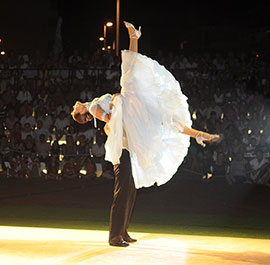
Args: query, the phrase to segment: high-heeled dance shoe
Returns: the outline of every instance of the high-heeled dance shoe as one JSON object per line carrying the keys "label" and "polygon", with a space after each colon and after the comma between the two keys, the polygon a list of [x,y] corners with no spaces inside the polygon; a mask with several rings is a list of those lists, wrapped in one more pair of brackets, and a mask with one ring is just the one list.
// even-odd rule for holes
{"label": "high-heeled dance shoe", "polygon": [[134,31],[131,35],[130,33],[130,38],[137,39],[139,39],[141,36],[141,27],[140,25],[138,30],[135,29],[134,25],[128,22],[124,21],[124,23],[126,27],[126,28],[130,28],[134,30]]}
{"label": "high-heeled dance shoe", "polygon": [[199,144],[203,147],[207,146],[206,145],[204,142],[214,143],[215,142],[218,140],[219,140],[220,136],[216,134],[210,134],[209,137],[206,137],[206,134],[202,132],[199,132],[196,136],[195,138],[197,143]]}

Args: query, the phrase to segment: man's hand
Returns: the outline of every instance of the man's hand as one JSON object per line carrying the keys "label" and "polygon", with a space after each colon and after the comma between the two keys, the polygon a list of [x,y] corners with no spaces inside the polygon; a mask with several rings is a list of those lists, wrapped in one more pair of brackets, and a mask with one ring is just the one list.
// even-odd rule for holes
{"label": "man's hand", "polygon": [[84,103],[80,103],[82,102],[77,101],[73,107],[73,108],[76,113],[83,114],[87,113],[88,111],[86,107],[86,104]]}
{"label": "man's hand", "polygon": [[108,124],[107,122],[104,127],[104,130],[107,136],[109,135],[110,131]]}

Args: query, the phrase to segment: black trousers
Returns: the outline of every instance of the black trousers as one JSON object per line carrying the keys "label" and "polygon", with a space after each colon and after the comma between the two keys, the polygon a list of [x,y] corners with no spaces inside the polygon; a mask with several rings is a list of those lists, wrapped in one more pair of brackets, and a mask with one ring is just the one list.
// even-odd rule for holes
{"label": "black trousers", "polygon": [[120,164],[114,166],[115,181],[114,188],[113,200],[111,208],[110,217],[110,225],[109,242],[118,242],[123,240],[127,234],[127,230],[134,205],[136,197],[136,190],[133,179],[132,174],[130,158],[128,150],[123,150],[122,155],[120,159]]}

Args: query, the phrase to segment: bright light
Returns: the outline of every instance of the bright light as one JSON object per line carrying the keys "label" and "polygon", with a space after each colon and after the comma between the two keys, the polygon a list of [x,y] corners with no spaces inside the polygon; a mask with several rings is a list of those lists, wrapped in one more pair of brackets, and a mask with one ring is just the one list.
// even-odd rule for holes
{"label": "bright light", "polygon": [[103,46],[102,48],[103,52],[105,49]]}
{"label": "bright light", "polygon": [[80,174],[87,175],[87,171],[85,170],[80,170]]}
{"label": "bright light", "polygon": [[5,55],[5,51],[1,51],[0,55],[1,53],[1,55]]}
{"label": "bright light", "polygon": [[45,174],[47,174],[47,172],[48,174],[47,169],[43,169],[42,172]]}
{"label": "bright light", "polygon": [[108,22],[107,21],[106,26],[109,27],[113,26],[113,23],[112,22]]}
{"label": "bright light", "polygon": [[104,37],[100,37],[99,39],[100,41],[104,41]]}
{"label": "bright light", "polygon": [[57,173],[60,174],[62,173],[60,169],[59,168]]}
{"label": "bright light", "polygon": [[197,118],[196,111],[194,111],[192,115],[193,120],[196,120]]}
{"label": "bright light", "polygon": [[249,136],[252,132],[252,130],[250,128],[248,131]]}
{"label": "bright light", "polygon": [[111,46],[107,46],[107,49],[110,50],[111,48]]}
{"label": "bright light", "polygon": [[59,145],[63,145],[67,144],[66,140],[59,140],[58,143]]}
{"label": "bright light", "polygon": [[262,130],[260,130],[260,134],[263,134],[265,132]]}

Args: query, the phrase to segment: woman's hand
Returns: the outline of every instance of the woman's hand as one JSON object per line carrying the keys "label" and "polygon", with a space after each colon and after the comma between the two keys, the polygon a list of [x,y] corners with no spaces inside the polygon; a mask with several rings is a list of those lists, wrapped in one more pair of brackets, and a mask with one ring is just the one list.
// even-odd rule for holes
{"label": "woman's hand", "polygon": [[84,103],[80,103],[82,102],[77,101],[73,107],[73,108],[76,113],[83,114],[87,113],[88,111],[86,107],[86,104]]}

